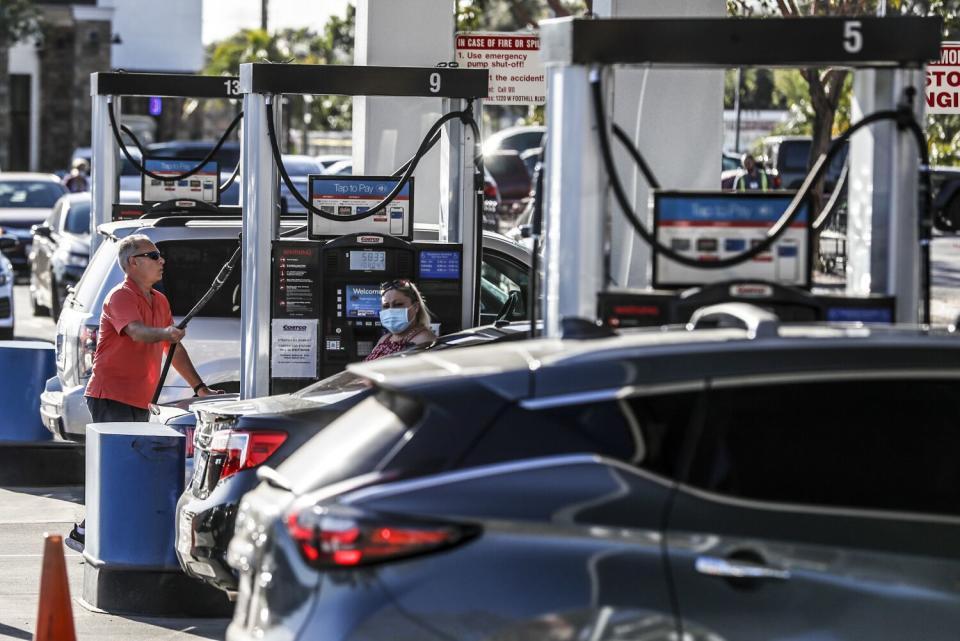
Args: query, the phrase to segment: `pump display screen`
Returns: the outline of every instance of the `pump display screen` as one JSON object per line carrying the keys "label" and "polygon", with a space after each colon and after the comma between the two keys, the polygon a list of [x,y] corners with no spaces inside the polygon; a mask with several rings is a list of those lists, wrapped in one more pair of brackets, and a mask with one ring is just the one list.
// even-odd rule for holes
{"label": "pump display screen", "polygon": [[365,213],[380,204],[395,188],[399,182],[397,178],[380,176],[309,175],[309,199],[313,207],[329,217],[311,213],[309,219],[309,238],[314,239],[327,239],[355,233],[373,233],[412,239],[414,178],[409,179],[386,207],[373,215],[359,220],[336,220]]}
{"label": "pump display screen", "polygon": [[[654,194],[655,234],[660,243],[687,257],[705,263],[730,258],[763,241],[771,227],[780,219],[794,198],[794,192],[683,192],[661,191]],[[742,263],[721,269],[706,269],[683,265],[659,253],[654,255],[653,286],[666,288],[695,286],[730,280],[765,280],[793,286],[809,287],[811,282],[810,239],[810,210],[808,201],[804,201],[792,223],[769,249]]]}
{"label": "pump display screen", "polygon": [[219,204],[219,164],[215,161],[207,162],[201,170],[184,179],[172,179],[194,169],[203,159],[144,158],[143,163],[145,169],[159,176],[171,176],[170,181],[151,177],[144,174],[142,178],[142,202],[147,204],[179,199],[189,199],[211,204]]}
{"label": "pump display screen", "polygon": [[385,271],[386,267],[386,252],[382,251],[356,250],[350,251],[349,264],[351,271]]}
{"label": "pump display screen", "polygon": [[460,278],[460,252],[454,251],[432,251],[422,250],[420,254],[419,274],[421,279],[444,280],[455,280]]}
{"label": "pump display screen", "polygon": [[378,318],[381,307],[381,294],[378,285],[348,285],[344,286],[346,318],[374,319]]}

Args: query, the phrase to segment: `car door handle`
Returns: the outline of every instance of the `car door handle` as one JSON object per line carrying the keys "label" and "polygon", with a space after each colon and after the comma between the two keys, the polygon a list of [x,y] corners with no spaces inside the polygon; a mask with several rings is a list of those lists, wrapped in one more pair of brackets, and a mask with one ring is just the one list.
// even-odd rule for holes
{"label": "car door handle", "polygon": [[739,579],[764,579],[787,580],[791,577],[789,570],[775,568],[752,562],[736,560],[731,560],[706,556],[696,558],[695,568],[698,573],[715,577]]}

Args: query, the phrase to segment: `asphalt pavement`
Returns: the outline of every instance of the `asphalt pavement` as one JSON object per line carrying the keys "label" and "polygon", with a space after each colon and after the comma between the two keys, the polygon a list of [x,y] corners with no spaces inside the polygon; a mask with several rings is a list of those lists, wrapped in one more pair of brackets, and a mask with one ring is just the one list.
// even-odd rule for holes
{"label": "asphalt pavement", "polygon": [[[48,488],[0,487],[0,627],[0,639],[32,639],[37,617],[44,533],[59,534],[66,538],[74,523],[83,518],[83,488],[79,486]],[[64,547],[78,641],[176,641],[192,639],[223,639],[227,623],[225,619],[183,619],[164,617],[137,617],[112,615],[87,609],[81,602],[84,563],[82,556]],[[56,325],[50,317],[33,317],[28,288],[25,284],[14,287],[15,337],[21,339],[55,341]]]}

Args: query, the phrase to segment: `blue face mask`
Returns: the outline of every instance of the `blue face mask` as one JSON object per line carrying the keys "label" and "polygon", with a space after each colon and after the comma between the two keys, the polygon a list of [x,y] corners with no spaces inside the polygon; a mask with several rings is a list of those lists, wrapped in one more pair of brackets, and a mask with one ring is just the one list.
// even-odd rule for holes
{"label": "blue face mask", "polygon": [[381,309],[379,315],[381,323],[385,329],[392,333],[396,334],[402,332],[408,328],[411,322],[408,318],[408,308],[391,308],[389,309]]}

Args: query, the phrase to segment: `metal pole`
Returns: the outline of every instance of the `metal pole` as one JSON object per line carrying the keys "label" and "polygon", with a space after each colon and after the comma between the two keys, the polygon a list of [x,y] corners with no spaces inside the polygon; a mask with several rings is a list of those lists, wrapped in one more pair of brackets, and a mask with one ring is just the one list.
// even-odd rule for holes
{"label": "metal pole", "polygon": [[[91,142],[92,146],[91,179],[91,241],[90,256],[96,251],[102,240],[96,230],[99,225],[111,221],[113,204],[118,200],[118,152],[111,129],[108,113],[108,96],[96,94],[96,77],[92,74],[91,79],[92,111],[92,121]],[[118,123],[121,119],[121,101],[119,97],[113,97],[113,105]]]}
{"label": "metal pole", "polygon": [[603,172],[595,121],[591,105],[590,71],[586,66],[550,65],[547,69],[547,122],[555,123],[547,149],[548,158],[545,186],[545,270],[543,319],[547,336],[558,337],[562,334],[562,320],[571,316],[595,320],[597,307],[596,294],[603,289],[602,274],[602,232],[604,209],[604,197],[608,181]]}
{"label": "metal pole", "polygon": [[734,150],[740,152],[741,115],[741,94],[743,90],[743,69],[741,67],[737,69],[737,88],[735,96],[735,111],[736,115],[735,134],[735,139]]}
{"label": "metal pole", "polygon": [[271,251],[276,203],[275,171],[267,132],[266,95],[250,93],[251,79],[249,65],[241,65],[241,78],[245,121],[241,134],[242,166],[241,203],[243,213],[241,323],[241,398],[252,398],[269,394],[270,334]]}

